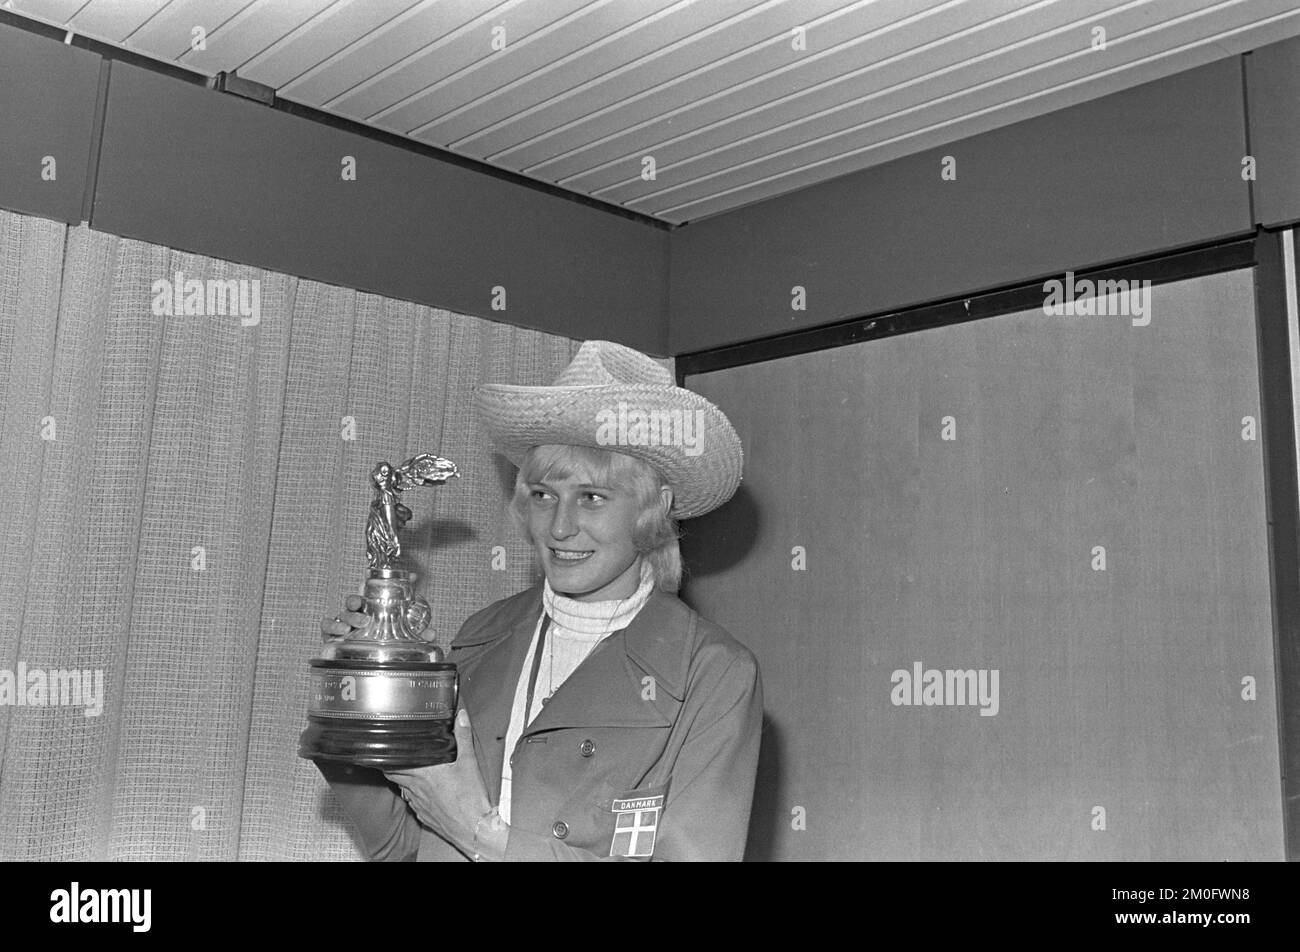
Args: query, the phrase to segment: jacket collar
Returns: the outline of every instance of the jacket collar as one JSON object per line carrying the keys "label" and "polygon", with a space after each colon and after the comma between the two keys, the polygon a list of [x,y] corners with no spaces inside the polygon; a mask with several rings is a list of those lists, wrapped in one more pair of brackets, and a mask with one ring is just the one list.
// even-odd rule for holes
{"label": "jacket collar", "polygon": [[[657,687],[679,700],[683,698],[690,640],[695,628],[695,613],[675,596],[656,587],[628,627],[610,635],[601,646],[609,642],[618,643],[627,657],[656,681]],[[517,654],[521,662],[543,610],[542,585],[540,580],[528,589],[506,600],[502,613],[471,630],[461,632],[452,642],[452,647],[489,646],[488,651],[499,654],[503,642],[515,651],[505,650],[505,656]]]}
{"label": "jacket collar", "polygon": [[[690,649],[694,641],[697,615],[676,597],[656,588],[628,627],[609,635],[568,679],[521,736],[520,742],[531,735],[564,727],[669,727],[679,703],[684,697]],[[462,631],[451,644],[456,648],[480,648],[465,660],[461,675],[467,682],[464,703],[470,717],[478,760],[493,803],[499,799],[505,736],[524,659],[543,610],[540,582],[511,598],[475,626]]]}

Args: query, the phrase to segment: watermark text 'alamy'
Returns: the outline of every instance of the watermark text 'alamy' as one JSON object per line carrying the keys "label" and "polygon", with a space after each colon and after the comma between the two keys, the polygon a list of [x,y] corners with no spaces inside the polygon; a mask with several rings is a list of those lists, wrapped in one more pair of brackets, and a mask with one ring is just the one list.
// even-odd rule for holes
{"label": "watermark text 'alamy'", "polygon": [[260,280],[186,279],[183,272],[177,271],[173,281],[163,277],[152,283],[152,311],[154,315],[216,316],[239,315],[243,326],[256,326],[260,321]]}
{"label": "watermark text 'alamy'", "polygon": [[1072,271],[1066,271],[1065,282],[1055,279],[1044,282],[1043,289],[1045,296],[1042,313],[1049,316],[1104,316],[1116,314],[1132,317],[1132,326],[1146,327],[1150,322],[1150,280],[1139,281],[1126,279],[1100,280],[1082,279],[1076,282]]}

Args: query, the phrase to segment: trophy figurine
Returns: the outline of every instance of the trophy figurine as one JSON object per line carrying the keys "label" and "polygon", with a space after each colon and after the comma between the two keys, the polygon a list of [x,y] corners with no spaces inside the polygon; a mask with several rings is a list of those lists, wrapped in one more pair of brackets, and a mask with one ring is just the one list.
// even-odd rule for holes
{"label": "trophy figurine", "polygon": [[428,601],[414,593],[415,573],[392,567],[401,550],[398,532],[413,513],[398,501],[398,494],[415,486],[440,484],[460,475],[454,462],[424,453],[395,466],[381,461],[370,474],[375,497],[370,504],[365,533],[369,567],[362,610],[370,617],[367,624],[345,636],[329,638],[310,662],[312,685],[307,728],[301,735],[299,755],[306,759],[343,762],[382,769],[399,769],[453,762],[457,755],[453,730],[457,706],[457,675],[455,665],[445,661],[442,649],[422,637],[433,616]]}

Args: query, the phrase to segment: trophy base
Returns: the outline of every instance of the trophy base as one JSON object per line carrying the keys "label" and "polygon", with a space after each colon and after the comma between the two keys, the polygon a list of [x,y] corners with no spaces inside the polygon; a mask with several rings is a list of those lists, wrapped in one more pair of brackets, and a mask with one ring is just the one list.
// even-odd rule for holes
{"label": "trophy base", "polygon": [[452,763],[458,758],[452,719],[441,722],[417,721],[379,718],[341,723],[337,720],[308,715],[308,726],[300,738],[299,756],[307,759],[340,762],[380,769],[403,769]]}
{"label": "trophy base", "polygon": [[380,662],[363,659],[330,660],[312,659],[312,699],[309,705],[307,729],[301,734],[299,755],[305,759],[333,761],[383,769],[399,769],[452,763],[458,755],[453,727],[457,710],[457,674],[455,664],[443,662]]}

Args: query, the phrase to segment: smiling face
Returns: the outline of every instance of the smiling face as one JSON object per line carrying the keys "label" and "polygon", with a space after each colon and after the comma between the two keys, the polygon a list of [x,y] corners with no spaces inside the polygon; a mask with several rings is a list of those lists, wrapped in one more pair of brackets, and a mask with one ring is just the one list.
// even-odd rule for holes
{"label": "smiling face", "polygon": [[598,483],[588,468],[580,466],[574,474],[562,478],[551,476],[528,484],[527,523],[538,557],[553,591],[583,602],[624,598],[634,594],[640,582],[639,561],[632,534],[639,514],[638,500],[628,491]]}

